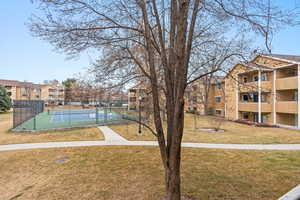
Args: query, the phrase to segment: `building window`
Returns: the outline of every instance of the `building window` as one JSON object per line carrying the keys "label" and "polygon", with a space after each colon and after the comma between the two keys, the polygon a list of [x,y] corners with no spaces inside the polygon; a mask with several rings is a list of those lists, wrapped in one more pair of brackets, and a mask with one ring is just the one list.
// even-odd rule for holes
{"label": "building window", "polygon": [[26,88],[21,88],[21,96],[28,96],[28,92]]}
{"label": "building window", "polygon": [[243,112],[242,115],[243,120],[249,120],[249,113],[247,112]]}
{"label": "building window", "polygon": [[265,73],[264,72],[261,76],[261,81],[267,81],[267,74]]}
{"label": "building window", "polygon": [[215,114],[218,115],[222,115],[222,110],[215,110]]}
{"label": "building window", "polygon": [[216,96],[215,99],[216,102],[219,103],[221,102],[221,97],[220,96]]}
{"label": "building window", "polygon": [[253,81],[258,81],[258,76],[256,74],[253,78]]}
{"label": "building window", "polygon": [[136,102],[136,97],[130,97],[130,102]]}
{"label": "building window", "polygon": [[195,103],[197,103],[197,96],[193,96],[192,98],[192,102]]}
{"label": "building window", "polygon": [[243,80],[244,83],[247,83],[248,82],[248,78],[246,77],[244,77]]}
{"label": "building window", "polygon": [[136,107],[134,106],[132,107],[130,107],[129,110],[136,110]]}
{"label": "building window", "polygon": [[8,96],[12,96],[12,92],[7,92]]}
{"label": "building window", "polygon": [[217,89],[220,90],[222,89],[222,87],[221,83],[217,83],[216,86]]}
{"label": "building window", "polygon": [[243,94],[245,95],[242,95],[242,101],[244,102],[248,102],[249,100],[249,96],[247,94]]}

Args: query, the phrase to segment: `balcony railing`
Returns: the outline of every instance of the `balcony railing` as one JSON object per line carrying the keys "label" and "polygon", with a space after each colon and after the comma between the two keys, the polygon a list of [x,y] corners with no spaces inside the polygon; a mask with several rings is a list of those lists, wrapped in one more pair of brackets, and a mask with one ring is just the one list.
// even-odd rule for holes
{"label": "balcony railing", "polygon": [[[258,112],[258,103],[256,102],[250,102],[244,103],[246,102],[240,102],[238,107],[239,111],[250,112]],[[270,112],[272,111],[272,107],[270,103],[264,102],[262,102],[261,105],[261,112]]]}
{"label": "balcony railing", "polygon": [[298,111],[298,102],[296,101],[277,101],[276,104],[276,112],[283,113],[291,113],[296,114]]}
{"label": "balcony railing", "polygon": [[[258,91],[258,81],[252,81],[254,82],[241,83],[239,87],[240,88],[240,92],[247,92],[254,91]],[[271,81],[261,81],[261,87],[262,91],[271,91],[272,89],[272,85]]]}
{"label": "balcony railing", "polygon": [[298,78],[297,76],[293,76],[293,77],[280,78],[276,80],[276,89],[279,90],[280,90],[297,89],[298,87]]}

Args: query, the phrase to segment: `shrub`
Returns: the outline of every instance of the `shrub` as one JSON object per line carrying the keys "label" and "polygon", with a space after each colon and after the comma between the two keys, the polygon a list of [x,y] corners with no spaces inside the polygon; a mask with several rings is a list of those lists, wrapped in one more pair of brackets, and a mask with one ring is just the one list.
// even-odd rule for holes
{"label": "shrub", "polygon": [[11,100],[4,87],[2,86],[0,86],[0,112],[5,112],[9,110],[10,110],[11,106],[12,106],[11,104]]}

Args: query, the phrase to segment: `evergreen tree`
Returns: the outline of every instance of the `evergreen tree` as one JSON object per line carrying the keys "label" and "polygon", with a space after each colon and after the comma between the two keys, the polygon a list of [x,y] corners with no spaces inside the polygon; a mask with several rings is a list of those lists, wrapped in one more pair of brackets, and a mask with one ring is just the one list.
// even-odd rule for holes
{"label": "evergreen tree", "polygon": [[11,100],[8,94],[3,86],[0,86],[0,112],[5,112],[9,110],[10,110],[11,106],[12,106],[11,101]]}

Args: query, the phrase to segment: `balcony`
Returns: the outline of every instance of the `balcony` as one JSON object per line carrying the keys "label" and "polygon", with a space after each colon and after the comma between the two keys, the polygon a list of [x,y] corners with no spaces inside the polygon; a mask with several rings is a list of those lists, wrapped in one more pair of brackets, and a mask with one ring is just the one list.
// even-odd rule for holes
{"label": "balcony", "polygon": [[[258,112],[258,104],[257,102],[241,103],[243,102],[239,103],[239,108],[238,106],[239,111],[250,112]],[[270,112],[272,111],[272,107],[270,103],[262,102],[261,105],[261,112]]]}
{"label": "balcony", "polygon": [[298,87],[298,77],[296,76],[292,76],[294,77],[289,77],[277,79],[276,82],[276,90],[280,90],[297,89]]}
{"label": "balcony", "polygon": [[[240,86],[240,92],[245,92],[258,91],[258,83],[257,81],[253,81],[253,82],[242,83]],[[271,91],[272,89],[272,85],[271,81],[261,81],[261,87],[262,91]]]}
{"label": "balcony", "polygon": [[276,112],[281,113],[287,113],[296,114],[298,110],[298,102],[296,101],[279,101],[277,102],[276,103]]}

